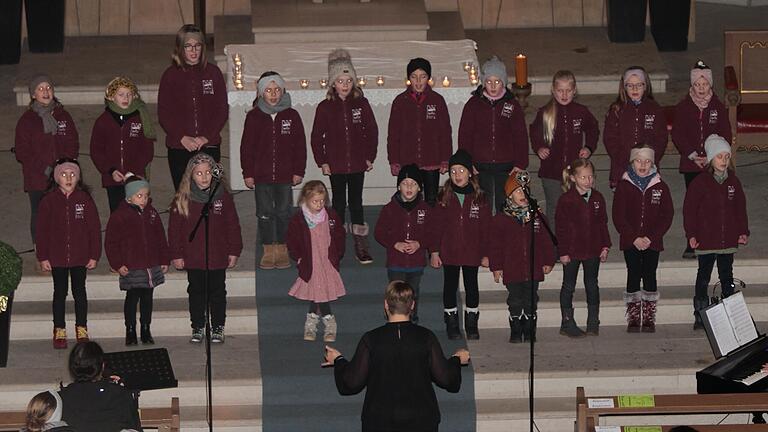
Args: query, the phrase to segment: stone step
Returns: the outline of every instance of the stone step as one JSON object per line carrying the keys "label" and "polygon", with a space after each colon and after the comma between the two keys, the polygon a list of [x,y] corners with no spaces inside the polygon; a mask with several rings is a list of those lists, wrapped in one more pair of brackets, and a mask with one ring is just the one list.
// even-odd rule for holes
{"label": "stone step", "polygon": [[[10,346],[8,367],[0,369],[0,411],[24,409],[28,401],[34,394],[47,388],[56,388],[60,382],[70,383],[67,368],[68,351],[51,349],[50,342],[35,340],[12,341]],[[260,405],[262,401],[258,346],[258,337],[254,335],[235,335],[227,338],[225,344],[212,346],[214,389],[214,405]],[[179,383],[179,388],[147,391],[141,394],[140,407],[166,407],[171,397],[178,396],[182,407],[204,406],[206,402],[205,379],[205,347],[201,344],[189,344],[186,337],[170,337],[152,347],[167,347],[174,369],[174,374]],[[122,338],[104,338],[98,340],[106,352],[126,351]],[[132,349],[143,349],[139,346]]]}
{"label": "stone step", "polygon": [[[221,431],[226,432],[242,432],[261,431],[262,425],[262,409],[261,405],[252,404],[248,405],[238,405],[214,406],[213,409],[214,428],[217,432]],[[180,409],[181,424],[183,432],[206,432],[209,430],[207,420],[207,406],[187,406]]]}

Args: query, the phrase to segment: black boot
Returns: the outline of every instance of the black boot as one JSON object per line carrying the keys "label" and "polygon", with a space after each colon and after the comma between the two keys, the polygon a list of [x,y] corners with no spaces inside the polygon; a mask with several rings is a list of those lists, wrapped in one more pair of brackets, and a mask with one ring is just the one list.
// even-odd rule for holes
{"label": "black boot", "polygon": [[509,343],[523,343],[522,326],[520,318],[511,318],[510,316],[509,320],[510,332]]}
{"label": "black boot", "polygon": [[459,323],[458,316],[457,312],[444,312],[444,319],[446,326],[446,331],[449,339],[453,340],[460,339],[461,335]]}
{"label": "black boot", "polygon": [[599,304],[595,305],[588,305],[588,312],[587,321],[586,334],[590,336],[599,336]]}
{"label": "black boot", "polygon": [[479,339],[479,330],[478,328],[479,312],[465,312],[465,318],[464,322],[465,326],[466,339],[471,340],[475,340]]}
{"label": "black boot", "polygon": [[695,320],[693,328],[695,330],[699,330],[704,328],[704,326],[701,318],[700,311],[706,308],[709,304],[709,299],[706,297],[694,297],[693,301],[694,309],[694,314]]}
{"label": "black boot", "polygon": [[537,318],[535,314],[533,314],[529,316],[524,316],[520,319],[522,326],[523,340],[527,342],[530,341],[536,342],[536,324]]}
{"label": "black boot", "polygon": [[125,343],[126,346],[134,345],[138,344],[136,331],[135,326],[136,325],[129,325],[131,326],[126,326],[126,330]]}
{"label": "black boot", "polygon": [[141,342],[144,344],[154,344],[155,342],[151,333],[149,324],[142,324],[141,327],[141,334],[140,332]]}
{"label": "black boot", "polygon": [[561,309],[561,317],[562,315],[561,325],[559,333],[562,335],[567,336],[573,338],[581,338],[586,336],[585,332],[579,328],[576,324],[574,320],[574,309]]}

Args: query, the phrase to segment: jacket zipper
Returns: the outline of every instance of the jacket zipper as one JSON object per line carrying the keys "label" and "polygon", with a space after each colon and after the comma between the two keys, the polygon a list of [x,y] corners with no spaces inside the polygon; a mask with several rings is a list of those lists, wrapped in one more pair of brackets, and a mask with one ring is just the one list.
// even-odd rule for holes
{"label": "jacket zipper", "polygon": [[351,152],[351,142],[349,126],[348,109],[346,100],[342,100],[342,107],[345,132],[345,146],[346,154],[347,170],[349,173],[352,169]]}
{"label": "jacket zipper", "polygon": [[276,127],[277,121],[276,123],[276,117],[272,121],[272,181],[276,181],[276,156],[277,158],[276,151]]}
{"label": "jacket zipper", "polygon": [[71,235],[70,212],[70,204],[69,197],[65,196],[65,200],[66,228],[66,267],[69,267],[70,262],[71,258],[70,254],[71,246],[70,248],[71,240]]}

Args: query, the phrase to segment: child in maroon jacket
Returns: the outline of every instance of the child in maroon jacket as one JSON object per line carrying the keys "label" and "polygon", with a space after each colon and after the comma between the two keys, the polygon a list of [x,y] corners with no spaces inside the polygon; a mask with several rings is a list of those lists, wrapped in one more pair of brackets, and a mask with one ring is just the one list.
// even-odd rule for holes
{"label": "child in maroon jacket", "polygon": [[695,320],[694,329],[701,329],[703,326],[699,312],[710,304],[707,289],[713,267],[716,261],[723,297],[727,297],[734,293],[735,286],[733,282],[733,264],[734,256],[739,246],[747,244],[749,235],[746,200],[743,188],[735,173],[731,157],[731,147],[728,141],[717,135],[709,135],[704,144],[708,165],[706,173],[695,178],[686,192],[683,211],[685,233],[690,245],[695,251],[698,261],[698,269],[695,286],[694,309]]}
{"label": "child in maroon jacket", "polygon": [[562,172],[571,161],[579,158],[588,159],[596,149],[599,136],[599,124],[587,107],[573,101],[577,93],[575,77],[571,71],[561,70],[554,75],[552,85],[552,96],[549,102],[538,110],[535,120],[530,126],[531,147],[541,161],[538,174],[541,179],[546,203],[546,213],[548,221],[555,222],[555,211],[558,199],[562,194]]}
{"label": "child in maroon jacket", "polygon": [[303,124],[298,112],[292,108],[290,95],[285,90],[285,83],[282,77],[275,72],[269,71],[262,74],[257,83],[258,95],[254,103],[254,108],[247,114],[240,147],[240,159],[245,185],[250,189],[254,189],[255,193],[258,229],[263,247],[263,253],[258,267],[262,269],[285,269],[291,266],[285,242],[286,232],[292,206],[292,187],[301,183],[305,174],[306,160],[306,142]]}
{"label": "child in maroon jacket", "polygon": [[369,253],[367,239],[369,228],[364,219],[362,196],[365,172],[372,170],[377,151],[378,139],[378,128],[371,108],[358,84],[355,70],[348,52],[342,48],[330,52],[328,63],[329,87],[326,99],[319,104],[316,111],[311,137],[311,144],[316,163],[322,170],[322,174],[330,177],[332,192],[332,206],[346,228],[345,215],[348,195],[351,220],[351,230],[354,238],[356,259],[362,264],[370,264],[374,260]]}
{"label": "child in maroon jacket", "polygon": [[225,81],[220,69],[207,61],[205,35],[196,25],[184,24],[177,33],[172,63],[162,75],[158,91],[158,116],[160,124],[166,132],[166,146],[168,150],[168,162],[175,190],[178,190],[189,160],[195,154],[201,151],[210,155],[218,162],[220,158],[221,131],[227,121],[229,110]]}
{"label": "child in maroon jacket", "polygon": [[28,195],[31,209],[30,230],[33,244],[36,238],[36,224],[39,203],[49,184],[50,174],[57,160],[63,158],[77,159],[79,144],[76,126],[72,118],[55,96],[53,81],[46,75],[38,75],[29,82],[29,91],[31,99],[29,106],[17,123],[15,133],[15,153],[17,161],[21,163],[24,180],[24,190]]}
{"label": "child in maroon jacket", "polygon": [[620,81],[620,87],[617,99],[610,107],[606,113],[603,138],[605,146],[611,160],[611,165],[609,181],[610,188],[614,189],[626,169],[626,162],[629,158],[630,150],[640,144],[647,143],[655,150],[655,163],[657,167],[665,152],[668,140],[667,126],[663,110],[653,98],[650,78],[645,70],[638,66],[632,66],[625,71]]}
{"label": "child in maroon jacket", "polygon": [[[510,343],[517,343],[535,339],[538,296],[537,292],[539,282],[543,281],[545,275],[550,273],[554,264],[554,246],[551,237],[545,228],[546,218],[540,211],[536,213],[532,222],[530,207],[522,186],[515,175],[510,175],[505,185],[506,200],[503,209],[494,216],[492,222],[492,235],[490,236],[489,263],[495,282],[502,282],[508,290],[507,302],[509,311]],[[533,223],[534,249],[534,275],[530,274],[531,238],[531,223]]]}
{"label": "child in maroon jacket", "polygon": [[448,169],[448,159],[451,155],[452,149],[451,123],[447,106],[443,97],[432,89],[429,83],[432,70],[430,62],[423,58],[415,58],[410,60],[406,68],[406,77],[410,83],[407,89],[395,97],[392,103],[388,128],[387,144],[388,158],[392,175],[397,177],[400,167],[409,164],[416,164],[422,172],[423,183],[422,187],[426,202],[433,208],[437,200],[440,174],[446,173]]}
{"label": "child in maroon jacket", "polygon": [[[672,132],[672,139],[680,155],[679,171],[684,177],[686,189],[697,175],[705,171],[707,167],[707,161],[704,145],[706,138],[713,134],[721,135],[728,143],[732,141],[732,133],[726,108],[713,91],[713,78],[711,69],[700,60],[690,72],[691,86],[688,93],[684,98],[675,108],[675,114]],[[696,257],[692,248],[687,243],[682,257],[692,259]]]}
{"label": "child in maroon jacket", "polygon": [[220,175],[217,188],[211,170],[220,168],[212,157],[205,153],[197,153],[189,161],[180,185],[171,207],[168,232],[168,239],[172,263],[177,270],[187,270],[190,314],[192,330],[191,343],[202,343],[205,322],[206,256],[205,239],[206,235],[205,228],[201,226],[191,242],[189,238],[196,225],[203,208],[213,195],[209,211],[208,256],[208,299],[210,304],[211,342],[223,344],[226,315],[226,269],[235,267],[243,247],[239,220],[232,196],[226,189],[226,179]]}
{"label": "child in maroon jacket", "polygon": [[82,181],[79,163],[73,159],[64,158],[56,162],[48,191],[40,202],[36,235],[36,256],[43,271],[51,272],[54,286],[53,305],[53,345],[55,349],[67,349],[67,340],[65,318],[66,300],[68,289],[67,277],[71,279],[76,318],[76,337],[78,342],[88,341],[86,278],[87,271],[95,268],[101,255],[101,227],[98,212],[88,188]]}
{"label": "child in maroon jacket", "polygon": [[416,164],[409,164],[401,168],[398,174],[398,190],[393,196],[390,202],[383,207],[377,222],[374,235],[377,241],[387,249],[387,273],[389,281],[401,280],[408,283],[414,289],[414,307],[411,314],[412,323],[418,323],[418,301],[420,282],[426,263],[426,252],[432,241],[434,227],[432,221],[434,209],[423,201],[420,193],[421,171]]}
{"label": "child in maroon jacket", "polygon": [[560,261],[563,265],[563,279],[560,295],[560,303],[562,319],[560,334],[570,337],[584,337],[585,333],[575,324],[574,317],[573,297],[580,265],[584,267],[584,282],[587,300],[587,334],[597,336],[599,332],[599,296],[598,275],[600,263],[606,261],[611,243],[607,225],[608,221],[606,203],[602,194],[594,188],[594,164],[588,159],[576,159],[563,172],[563,188],[565,192],[558,201],[555,215],[556,219],[556,231]]}
{"label": "child in maroon jacket", "polygon": [[125,181],[125,189],[126,197],[115,212],[111,214],[106,230],[105,241],[105,251],[111,268],[119,274],[119,285],[121,290],[126,291],[124,306],[124,315],[126,330],[125,345],[134,345],[138,344],[136,330],[136,307],[139,302],[141,313],[141,341],[145,344],[155,344],[150,328],[153,304],[153,292],[155,287],[165,282],[164,274],[168,271],[169,257],[168,244],[160,215],[150,202],[150,187],[148,182],[136,176],[129,176]]}
{"label": "child in maroon jacket", "polygon": [[[627,268],[627,280],[624,300],[626,304],[627,332],[655,332],[655,320],[658,297],[656,274],[660,252],[664,250],[663,237],[671,226],[674,210],[670,190],[657,171],[653,149],[647,146],[631,149],[629,165],[615,191],[612,212],[613,222],[620,236],[620,248],[623,252]],[[641,281],[643,285],[642,292],[640,287]]]}
{"label": "child in maroon jacket", "polygon": [[479,184],[494,205],[494,210],[501,210],[506,198],[504,191],[505,183],[509,175],[518,170],[525,170],[528,166],[528,134],[526,129],[524,112],[515,97],[507,88],[508,78],[505,64],[495,55],[482,65],[481,84],[474,92],[463,108],[458,137],[458,147],[466,150],[472,155],[479,173]]}
{"label": "child in maroon jacket", "polygon": [[105,112],[100,115],[94,124],[91,136],[90,153],[95,166],[102,175],[102,186],[107,190],[110,212],[114,212],[125,199],[125,180],[128,173],[144,177],[147,168],[153,158],[155,133],[146,105],[141,99],[136,85],[126,77],[115,77],[108,85],[105,92]]}
{"label": "child in maroon jacket", "polygon": [[331,310],[330,303],[345,294],[344,284],[339,274],[340,262],[345,250],[345,233],[341,219],[334,210],[326,207],[328,192],[322,181],[308,181],[302,188],[299,200],[300,211],[291,218],[288,229],[287,244],[291,258],[297,261],[298,277],[289,292],[292,297],[310,302],[304,326],[304,341],[316,341],[318,325],[321,317],[324,325],[323,342],[332,342],[336,340],[337,324],[335,316]]}
{"label": "child in maroon jacket", "polygon": [[449,159],[450,177],[445,183],[441,191],[436,208],[436,222],[435,247],[431,254],[431,265],[435,268],[443,267],[444,279],[443,295],[444,313],[447,334],[450,339],[457,339],[461,337],[458,315],[457,300],[459,277],[462,272],[465,291],[464,326],[467,339],[479,339],[478,321],[479,311],[478,267],[488,267],[487,249],[488,233],[491,216],[490,206],[484,193],[479,187],[471,157],[465,150],[460,149]]}

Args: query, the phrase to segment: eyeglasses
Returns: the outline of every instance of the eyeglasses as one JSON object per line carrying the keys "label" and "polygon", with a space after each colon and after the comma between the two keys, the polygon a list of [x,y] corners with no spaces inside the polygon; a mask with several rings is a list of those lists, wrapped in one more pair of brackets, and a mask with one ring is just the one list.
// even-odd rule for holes
{"label": "eyeglasses", "polygon": [[346,79],[338,79],[334,82],[338,85],[343,85],[347,84],[348,85],[353,83],[353,80],[350,78]]}
{"label": "eyeglasses", "polygon": [[630,90],[640,90],[645,88],[646,84],[644,83],[639,83],[635,84],[625,84],[625,89]]}
{"label": "eyeglasses", "polygon": [[490,85],[497,86],[503,83],[502,82],[502,81],[497,79],[498,80],[486,80],[485,83],[486,86],[492,86]]}
{"label": "eyeglasses", "polygon": [[202,48],[202,44],[198,43],[196,44],[187,44],[183,45],[184,50],[187,51],[200,51]]}

